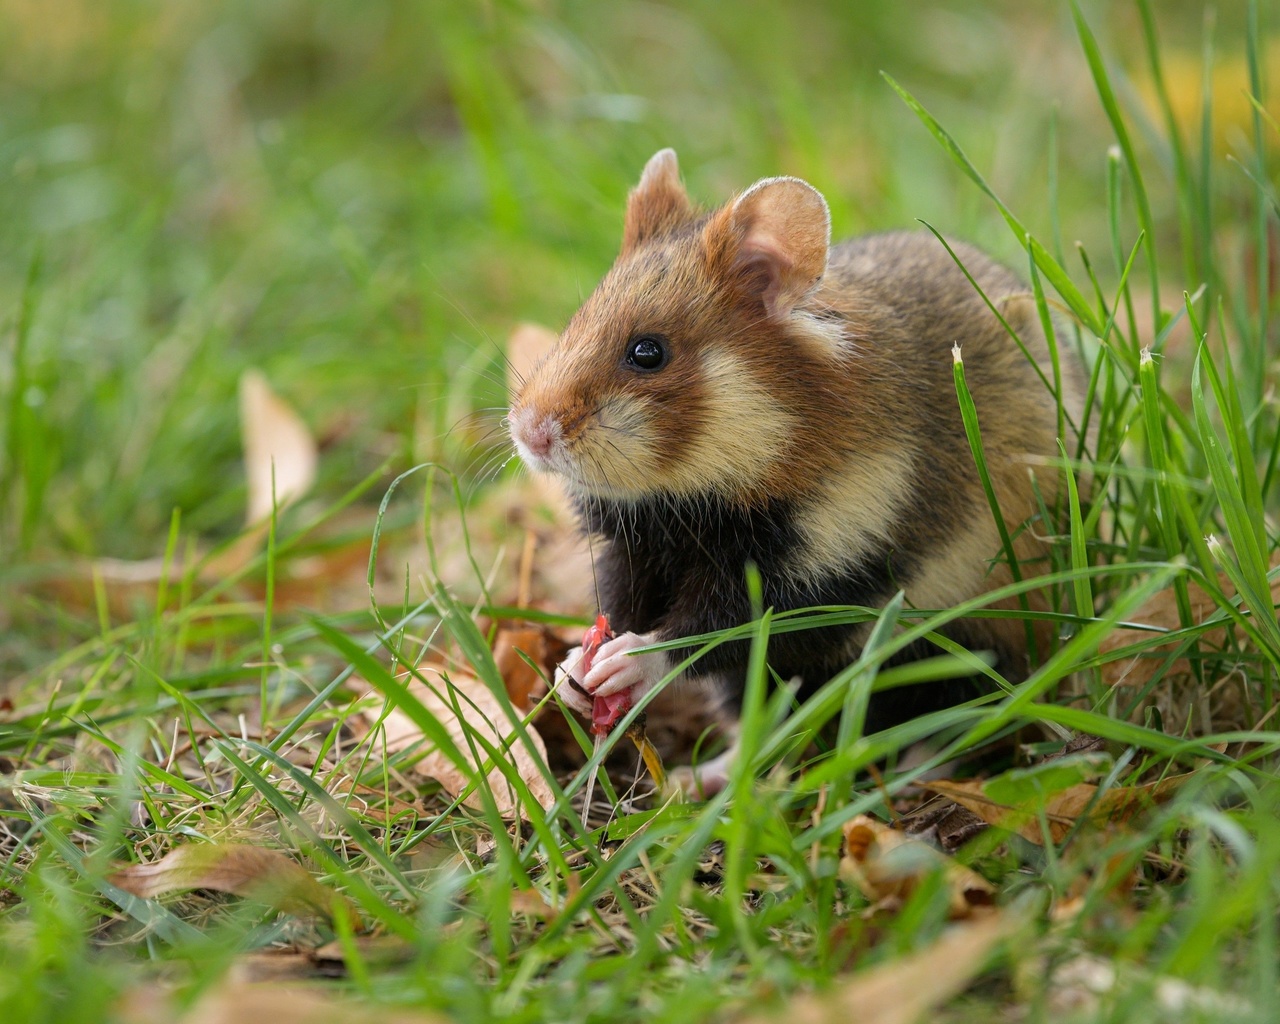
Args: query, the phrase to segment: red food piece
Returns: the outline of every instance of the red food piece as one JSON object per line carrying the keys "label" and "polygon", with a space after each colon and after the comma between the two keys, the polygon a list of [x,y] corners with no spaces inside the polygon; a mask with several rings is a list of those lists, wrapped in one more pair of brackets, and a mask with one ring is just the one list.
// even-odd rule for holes
{"label": "red food piece", "polygon": [[592,732],[596,735],[604,735],[608,733],[616,721],[624,715],[631,708],[631,696],[629,691],[624,690],[604,697],[595,697],[593,701],[592,720]]}
{"label": "red food piece", "polygon": [[590,670],[594,658],[600,647],[606,642],[614,638],[606,615],[599,614],[594,625],[585,631],[582,646],[583,650],[582,669],[584,675]]}
{"label": "red food piece", "polygon": [[[592,721],[592,732],[596,735],[603,735],[608,733],[615,722],[631,708],[631,699],[628,690],[607,696],[598,696],[593,698]],[[605,614],[599,614],[595,624],[586,631],[582,642],[583,654],[581,665],[584,676],[590,669],[595,656],[602,645],[615,637]]]}

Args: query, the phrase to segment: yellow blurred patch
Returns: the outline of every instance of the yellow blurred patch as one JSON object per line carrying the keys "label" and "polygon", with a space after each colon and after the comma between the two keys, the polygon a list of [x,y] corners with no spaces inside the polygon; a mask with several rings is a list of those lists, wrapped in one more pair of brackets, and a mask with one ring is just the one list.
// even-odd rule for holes
{"label": "yellow blurred patch", "polygon": [[[1247,59],[1242,50],[1219,58],[1213,67],[1210,81],[1213,124],[1213,146],[1218,153],[1239,149],[1243,141],[1251,140],[1253,132],[1253,107],[1249,99],[1250,83]],[[1200,53],[1169,48],[1162,56],[1162,69],[1170,106],[1184,140],[1199,139],[1204,87],[1203,57]],[[1280,82],[1280,36],[1264,42],[1260,49],[1261,74],[1264,82]],[[1139,76],[1135,84],[1153,120],[1162,121],[1157,91],[1149,75]],[[1280,103],[1273,92],[1264,105],[1270,115],[1280,121]]]}

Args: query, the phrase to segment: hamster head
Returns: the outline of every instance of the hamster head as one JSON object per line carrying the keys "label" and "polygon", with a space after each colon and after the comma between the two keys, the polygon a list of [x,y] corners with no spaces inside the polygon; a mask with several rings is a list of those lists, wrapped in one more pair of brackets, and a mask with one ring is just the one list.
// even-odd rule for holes
{"label": "hamster head", "polygon": [[621,252],[614,266],[568,324],[555,347],[532,370],[514,398],[509,417],[512,439],[527,466],[560,476],[575,494],[627,501],[657,496],[717,495],[735,500],[778,494],[812,417],[802,405],[823,400],[841,338],[838,324],[818,318],[808,308],[827,264],[830,230],[827,203],[814,188],[795,178],[765,178],[712,214],[697,211],[682,188],[675,153],[667,148],[651,158],[628,201]]}

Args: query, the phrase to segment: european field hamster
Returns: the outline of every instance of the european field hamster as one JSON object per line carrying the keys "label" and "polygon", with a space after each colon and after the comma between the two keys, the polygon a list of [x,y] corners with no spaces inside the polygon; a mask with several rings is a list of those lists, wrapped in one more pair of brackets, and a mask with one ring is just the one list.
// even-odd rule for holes
{"label": "european field hamster", "polygon": [[[1033,522],[1042,501],[1052,509],[1058,491],[1058,402],[1040,375],[1052,379],[1048,348],[1025,284],[970,245],[952,245],[968,271],[1024,341],[1040,374],[935,237],[922,231],[879,234],[831,245],[828,206],[819,191],[795,177],[765,178],[711,213],[695,208],[681,184],[675,153],[667,148],[651,158],[627,203],[621,252],[615,264],[519,388],[509,413],[510,433],[526,465],[559,477],[574,499],[584,529],[594,536],[599,601],[617,633],[579,683],[588,694],[605,695],[631,687],[636,700],[674,666],[669,653],[628,654],[641,646],[741,624],[752,618],[744,571],[748,561],[759,567],[765,606],[780,611],[818,605],[882,605],[901,589],[915,608],[945,608],[1010,582],[998,532],[967,442],[953,380],[953,345],[960,348],[1002,514],[1022,560],[1042,559],[1048,524]],[[857,657],[866,632],[851,626],[776,634],[769,639],[768,662],[783,679],[800,677],[803,696]],[[994,653],[1000,670],[1014,680],[1027,674],[1026,630],[1018,619],[985,619],[956,624],[953,639]],[[866,728],[878,729],[961,699],[955,684],[929,683],[875,695]],[[748,645],[723,644],[693,665],[690,675],[720,677],[729,695],[742,693]],[[1067,408],[1078,406],[1075,378],[1067,372],[1063,389]],[[568,686],[564,696],[574,708],[589,712],[590,701]]]}

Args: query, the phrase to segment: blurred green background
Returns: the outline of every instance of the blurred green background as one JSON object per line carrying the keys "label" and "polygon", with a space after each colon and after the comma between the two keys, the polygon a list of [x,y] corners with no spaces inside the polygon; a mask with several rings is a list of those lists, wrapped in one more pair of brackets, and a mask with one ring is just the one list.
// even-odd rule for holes
{"label": "blurred green background", "polygon": [[[1081,238],[1094,254],[1110,253],[1105,198],[1107,129],[1065,2],[894,2],[447,2],[244,0],[222,3],[79,0],[0,0],[0,547],[11,582],[66,556],[146,557],[162,552],[172,510],[200,538],[226,538],[242,526],[244,500],[235,387],[242,369],[258,366],[324,443],[319,495],[335,497],[390,455],[399,468],[432,456],[464,466],[480,433],[468,412],[502,407],[500,347],[520,319],[560,326],[613,259],[626,191],[653,150],[676,146],[692,194],[711,204],[759,177],[787,172],[811,180],[831,201],[837,235],[926,221],[1021,266],[1021,252],[1002,220],[878,75],[885,70],[929,107],[1033,232],[1069,250]],[[1187,130],[1197,116],[1205,23],[1219,53],[1217,147],[1245,146],[1244,3],[1227,4],[1211,18],[1200,3],[1154,4],[1170,88]],[[1141,24],[1135,4],[1082,4],[1110,60],[1139,145],[1168,172],[1168,157],[1149,128]],[[1148,178],[1158,219],[1176,223],[1170,172]],[[1224,202],[1249,195],[1245,177],[1225,171]],[[1180,254],[1167,253],[1172,285],[1182,284]],[[1096,258],[1105,285],[1119,275]]]}

